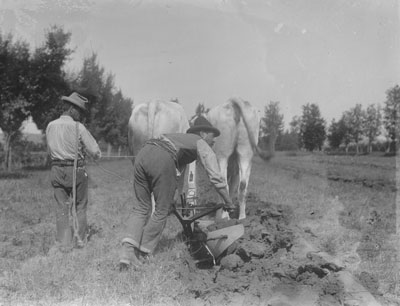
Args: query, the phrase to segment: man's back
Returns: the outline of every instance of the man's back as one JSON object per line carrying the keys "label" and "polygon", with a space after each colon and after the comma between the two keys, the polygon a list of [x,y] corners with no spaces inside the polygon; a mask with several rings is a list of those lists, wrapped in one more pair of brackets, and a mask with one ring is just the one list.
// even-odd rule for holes
{"label": "man's back", "polygon": [[83,145],[86,151],[94,157],[101,155],[97,142],[81,123],[75,121],[69,116],[62,115],[61,117],[49,123],[46,132],[47,143],[50,155],[52,160],[56,159],[63,160],[73,160],[75,156],[77,137],[78,139],[78,146],[79,158],[83,160],[84,156],[82,149]]}

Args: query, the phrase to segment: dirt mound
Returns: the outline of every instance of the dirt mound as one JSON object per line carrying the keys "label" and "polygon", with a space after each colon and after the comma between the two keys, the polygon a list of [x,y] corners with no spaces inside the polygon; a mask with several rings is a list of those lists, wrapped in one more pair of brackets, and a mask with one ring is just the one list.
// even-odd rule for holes
{"label": "dirt mound", "polygon": [[[344,292],[342,284],[334,274],[341,269],[333,264],[325,261],[317,256],[299,256],[296,246],[297,241],[295,229],[291,228],[290,220],[291,212],[289,208],[276,206],[269,203],[257,203],[258,209],[250,209],[248,216],[244,221],[235,220],[223,221],[211,225],[206,228],[210,231],[232,226],[239,223],[243,224],[245,231],[244,235],[237,240],[216,259],[218,265],[204,269],[198,264],[205,260],[204,253],[198,252],[185,260],[179,273],[184,282],[190,285],[189,290],[198,303],[216,305],[230,305],[240,297],[240,301],[249,305],[258,304],[262,301],[270,301],[271,306],[283,303],[295,305],[301,298],[306,299],[304,304],[309,305],[342,305]],[[198,261],[196,265],[192,258]]]}

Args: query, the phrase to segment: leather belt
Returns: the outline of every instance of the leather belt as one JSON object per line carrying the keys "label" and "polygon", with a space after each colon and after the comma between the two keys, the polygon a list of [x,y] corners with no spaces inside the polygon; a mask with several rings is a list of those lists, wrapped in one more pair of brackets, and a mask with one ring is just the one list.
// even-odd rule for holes
{"label": "leather belt", "polygon": [[[52,166],[58,166],[63,167],[70,166],[74,166],[74,160],[52,160],[51,163]],[[78,160],[77,165],[79,167],[83,167],[85,165],[84,160]]]}

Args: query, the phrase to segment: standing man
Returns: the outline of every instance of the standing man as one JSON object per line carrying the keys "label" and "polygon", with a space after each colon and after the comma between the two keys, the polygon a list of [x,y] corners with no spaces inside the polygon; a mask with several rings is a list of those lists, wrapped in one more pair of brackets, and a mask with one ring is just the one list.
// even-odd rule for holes
{"label": "standing man", "polygon": [[[60,246],[60,250],[65,251],[70,250],[73,245],[73,238],[76,237],[76,247],[82,247],[87,238],[87,217],[86,213],[88,201],[88,176],[85,167],[85,155],[87,153],[97,160],[101,157],[101,152],[96,141],[82,123],[80,123],[87,112],[87,99],[74,91],[70,96],[62,96],[61,99],[65,102],[62,115],[57,119],[49,123],[46,130],[46,135],[48,150],[51,160],[51,183],[54,189],[54,195],[56,202],[56,222],[57,232],[56,239]],[[72,199],[74,189],[73,184],[75,180],[75,208]]]}
{"label": "standing man", "polygon": [[[184,170],[186,165],[194,161],[198,158],[203,165],[211,182],[226,204],[226,209],[233,209],[233,205],[227,188],[227,184],[220,171],[216,156],[211,148],[214,143],[214,138],[220,136],[220,131],[211,125],[205,117],[198,117],[195,121],[193,126],[187,130],[187,133],[165,134],[158,139],[150,139],[136,156],[134,167],[134,194],[133,213],[128,222],[127,231],[122,241],[122,247],[120,257],[120,271],[128,269],[129,265],[137,266],[141,265],[140,257],[153,253],[159,241],[174,200],[174,196],[177,189],[179,175]],[[155,202],[155,209],[152,214],[151,192],[153,193]]]}

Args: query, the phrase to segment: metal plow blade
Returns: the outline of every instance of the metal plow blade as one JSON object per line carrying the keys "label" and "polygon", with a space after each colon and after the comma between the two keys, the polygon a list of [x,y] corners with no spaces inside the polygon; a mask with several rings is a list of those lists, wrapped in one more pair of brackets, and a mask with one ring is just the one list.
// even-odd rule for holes
{"label": "metal plow blade", "polygon": [[243,224],[236,224],[238,225],[231,226],[213,231],[207,233],[207,239],[206,244],[209,250],[216,259],[235,241],[241,237],[244,233],[244,228]]}

